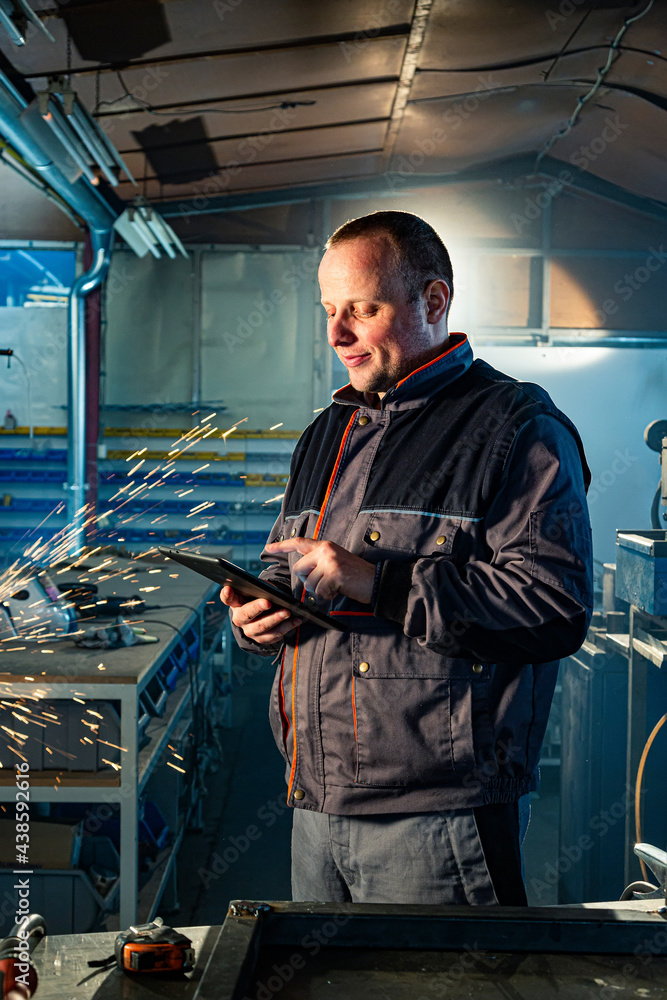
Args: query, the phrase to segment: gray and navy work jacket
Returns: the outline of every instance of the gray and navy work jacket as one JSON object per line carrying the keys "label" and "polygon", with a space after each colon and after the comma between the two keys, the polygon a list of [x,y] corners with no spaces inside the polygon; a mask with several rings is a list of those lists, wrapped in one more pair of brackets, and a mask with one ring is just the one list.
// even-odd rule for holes
{"label": "gray and navy work jacket", "polygon": [[[299,536],[332,541],[378,566],[373,606],[340,596],[330,603],[308,595],[292,569],[300,554],[262,557],[273,563],[260,575],[343,621],[350,631],[343,633],[305,623],[288,634],[279,652],[270,712],[276,742],[285,759],[290,806],[336,814],[438,811],[513,801],[535,786],[537,765],[556,679],[558,660],[578,649],[585,637],[593,603],[591,537],[585,494],[590,476],[577,430],[539,385],[517,382],[474,357],[465,335],[453,334],[443,354],[396,384],[374,410],[350,385],[336,392],[332,403],[309,425],[296,446],[281,512],[269,540]],[[276,656],[277,648],[258,645],[235,629],[243,649]]]}

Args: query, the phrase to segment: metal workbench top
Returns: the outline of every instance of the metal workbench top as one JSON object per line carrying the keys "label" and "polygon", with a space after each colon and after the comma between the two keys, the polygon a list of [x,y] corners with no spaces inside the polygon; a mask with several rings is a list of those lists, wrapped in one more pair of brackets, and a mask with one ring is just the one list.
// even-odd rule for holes
{"label": "metal workbench top", "polygon": [[[47,937],[32,956],[40,978],[36,1000],[145,1000],[156,997],[178,997],[187,1000],[265,1000],[278,994],[281,1000],[358,1000],[431,1000],[437,997],[530,1000],[599,1000],[613,994],[614,1000],[646,995],[656,1000],[667,999],[667,922],[659,913],[660,900],[634,903],[613,903],[547,908],[486,907],[432,907],[349,904],[298,904],[278,902],[267,904],[234,904],[223,926],[179,928],[192,940],[197,957],[193,972],[174,978],[128,975],[113,967],[103,970],[89,968],[88,962],[112,955],[115,933]],[[618,929],[619,954],[612,945]]]}
{"label": "metal workbench top", "polygon": [[[84,649],[65,639],[42,643],[17,641],[0,643],[0,690],[7,682],[21,683],[29,676],[40,683],[56,683],[68,679],[76,683],[144,685],[155,667],[178,641],[178,629],[183,629],[196,615],[186,607],[171,607],[158,610],[127,614],[125,618],[159,638],[159,642],[115,649]],[[219,585],[159,555],[155,558],[125,559],[114,557],[113,578],[100,581],[98,597],[107,597],[116,593],[128,597],[135,594],[145,600],[146,605],[187,605],[197,609],[204,601],[217,599]],[[113,623],[113,618],[80,623],[80,627],[104,627]],[[81,575],[92,583],[97,583],[98,572],[93,570]],[[104,561],[104,557],[85,561],[99,567]],[[174,626],[153,623],[152,619],[162,619]],[[9,651],[16,645],[27,646],[23,651]],[[229,556],[229,549],[221,549],[216,555]],[[145,587],[157,588],[146,592],[141,591]],[[44,650],[53,650],[45,656]],[[105,670],[98,669],[101,662]]]}

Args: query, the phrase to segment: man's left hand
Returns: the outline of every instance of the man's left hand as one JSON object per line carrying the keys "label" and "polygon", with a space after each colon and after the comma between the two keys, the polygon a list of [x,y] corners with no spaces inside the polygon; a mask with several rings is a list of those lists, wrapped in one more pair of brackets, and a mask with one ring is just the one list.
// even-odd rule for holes
{"label": "man's left hand", "polygon": [[293,567],[294,571],[304,584],[306,590],[325,600],[333,600],[339,593],[365,604],[371,603],[376,570],[376,565],[353,554],[331,541],[297,537],[266,545],[266,551],[270,554],[285,552],[299,552],[302,556]]}

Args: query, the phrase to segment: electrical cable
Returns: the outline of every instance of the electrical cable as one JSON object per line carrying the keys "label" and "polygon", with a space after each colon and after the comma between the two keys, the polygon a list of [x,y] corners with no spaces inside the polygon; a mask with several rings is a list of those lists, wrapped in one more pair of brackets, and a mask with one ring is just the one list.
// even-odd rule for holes
{"label": "electrical cable", "polygon": [[112,107],[122,102],[128,98],[134,101],[139,109],[156,116],[164,116],[172,118],[176,115],[209,114],[242,114],[272,110],[276,110],[317,104],[316,100],[294,101],[286,101],[258,107],[254,106],[230,109],[198,108],[189,108],[185,109],[181,106],[176,105],[174,111],[159,111],[152,105],[143,99],[138,97],[128,89],[120,71],[116,70],[115,73],[124,91],[121,97],[115,99],[102,101],[97,100],[94,108],[93,115],[97,115],[101,107]]}
{"label": "electrical cable", "polygon": [[587,19],[594,7],[592,7],[587,9],[583,16],[554,58],[548,69],[542,73],[543,81],[546,82],[551,72],[558,62],[572,40],[579,31]]}
{"label": "electrical cable", "polygon": [[642,11],[630,18],[627,18],[616,36],[609,49],[607,61],[603,67],[599,68],[597,79],[591,88],[584,96],[579,98],[575,109],[566,125],[555,133],[547,142],[541,152],[537,155],[534,168],[536,173],[542,160],[559,139],[564,138],[573,128],[583,107],[597,93],[613,62],[615,54],[619,47],[620,41],[631,24],[645,16],[653,7],[655,0],[649,0],[648,4]]}
{"label": "electrical cable", "polygon": [[186,608],[192,611],[199,616],[199,609],[190,605],[182,603],[177,604],[159,605],[144,605],[144,610],[149,611],[178,608]]}
{"label": "electrical cable", "polygon": [[662,478],[658,483],[651,505],[651,524],[653,529],[660,530],[663,526],[660,522],[660,504],[662,493]]}
{"label": "electrical cable", "polygon": [[[190,693],[192,706],[193,728],[195,733],[200,733],[199,722],[199,700],[197,696],[196,688],[192,671],[193,663],[189,653],[187,642],[184,634],[181,629],[176,626],[172,623],[165,620],[149,619],[142,619],[139,624],[159,624],[168,626],[175,630],[180,636],[187,659],[188,667]],[[197,748],[197,741],[193,733],[193,745]]]}
{"label": "electrical cable", "polygon": [[[666,713],[655,726],[648,738],[644,747],[640,760],[637,773],[635,792],[635,825],[636,843],[642,843],[641,832],[640,800],[641,792],[641,787],[645,763],[651,746],[657,734],[667,719]],[[648,882],[648,876],[644,861],[640,858],[640,865],[642,870],[643,878]]]}

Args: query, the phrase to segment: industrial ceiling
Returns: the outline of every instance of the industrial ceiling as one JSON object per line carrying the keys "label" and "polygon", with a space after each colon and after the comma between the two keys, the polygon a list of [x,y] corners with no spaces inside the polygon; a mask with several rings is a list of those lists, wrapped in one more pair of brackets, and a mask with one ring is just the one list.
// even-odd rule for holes
{"label": "industrial ceiling", "polygon": [[[291,188],[340,184],[344,190],[362,182],[391,190],[426,177],[450,178],[516,159],[524,174],[554,161],[654,203],[667,203],[665,168],[667,104],[667,4],[660,0],[619,3],[591,0],[262,0],[77,0],[71,2],[33,1],[31,5],[54,40],[35,29],[27,31],[25,46],[16,46],[0,28],[1,67],[14,70],[35,92],[44,89],[52,77],[65,76],[119,151],[139,185],[122,178],[116,190],[124,201],[143,193],[152,203],[201,209],[242,193],[257,201],[256,194]],[[25,196],[27,217],[36,217],[37,190]]]}

